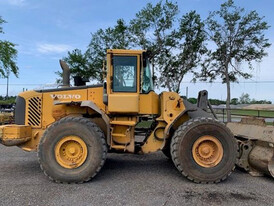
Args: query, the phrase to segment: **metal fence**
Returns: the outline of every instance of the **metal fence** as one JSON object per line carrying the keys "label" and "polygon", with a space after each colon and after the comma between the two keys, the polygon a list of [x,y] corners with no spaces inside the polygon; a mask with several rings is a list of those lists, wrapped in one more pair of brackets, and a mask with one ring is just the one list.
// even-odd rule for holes
{"label": "metal fence", "polygon": [[[240,121],[242,117],[253,117],[264,118],[268,125],[269,124],[273,124],[274,126],[274,110],[265,110],[247,109],[236,109],[232,108],[234,109],[230,109],[232,121]],[[226,122],[227,120],[227,109],[225,108],[215,108],[213,109],[217,116],[220,121]]]}

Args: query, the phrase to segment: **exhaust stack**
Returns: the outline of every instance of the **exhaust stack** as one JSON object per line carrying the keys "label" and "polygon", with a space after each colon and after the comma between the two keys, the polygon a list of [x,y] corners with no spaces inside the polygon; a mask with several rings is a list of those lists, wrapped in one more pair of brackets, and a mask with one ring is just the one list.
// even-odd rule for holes
{"label": "exhaust stack", "polygon": [[65,64],[67,63],[61,60],[59,60],[61,68],[62,68],[63,72],[63,84],[62,86],[63,88],[70,87],[70,70],[67,64]]}

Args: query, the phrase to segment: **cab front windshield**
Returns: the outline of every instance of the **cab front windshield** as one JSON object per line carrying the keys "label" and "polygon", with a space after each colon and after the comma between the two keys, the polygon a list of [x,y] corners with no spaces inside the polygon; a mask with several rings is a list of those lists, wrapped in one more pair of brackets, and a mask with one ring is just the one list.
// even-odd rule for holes
{"label": "cab front windshield", "polygon": [[152,77],[150,69],[150,64],[147,58],[146,61],[145,59],[146,64],[143,70],[142,87],[142,93],[147,93],[153,90],[154,90],[153,85]]}

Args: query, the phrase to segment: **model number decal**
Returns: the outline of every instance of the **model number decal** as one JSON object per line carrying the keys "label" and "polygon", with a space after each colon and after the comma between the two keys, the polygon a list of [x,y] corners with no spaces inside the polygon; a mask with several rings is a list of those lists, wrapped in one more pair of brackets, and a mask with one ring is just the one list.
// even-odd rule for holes
{"label": "model number decal", "polygon": [[80,99],[81,97],[81,95],[77,94],[53,94],[49,95],[54,99],[56,98],[61,99]]}

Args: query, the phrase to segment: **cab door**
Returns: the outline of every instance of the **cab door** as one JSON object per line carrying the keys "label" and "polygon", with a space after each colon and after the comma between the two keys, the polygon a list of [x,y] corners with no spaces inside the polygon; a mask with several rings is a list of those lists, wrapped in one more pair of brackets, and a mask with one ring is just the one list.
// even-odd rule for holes
{"label": "cab door", "polygon": [[111,62],[110,73],[111,75],[109,79],[110,83],[110,88],[108,94],[108,111],[111,113],[139,113],[139,87],[140,65],[140,55],[131,55],[133,54],[128,55],[122,54],[124,55],[117,55],[113,54],[115,55],[111,55]]}

